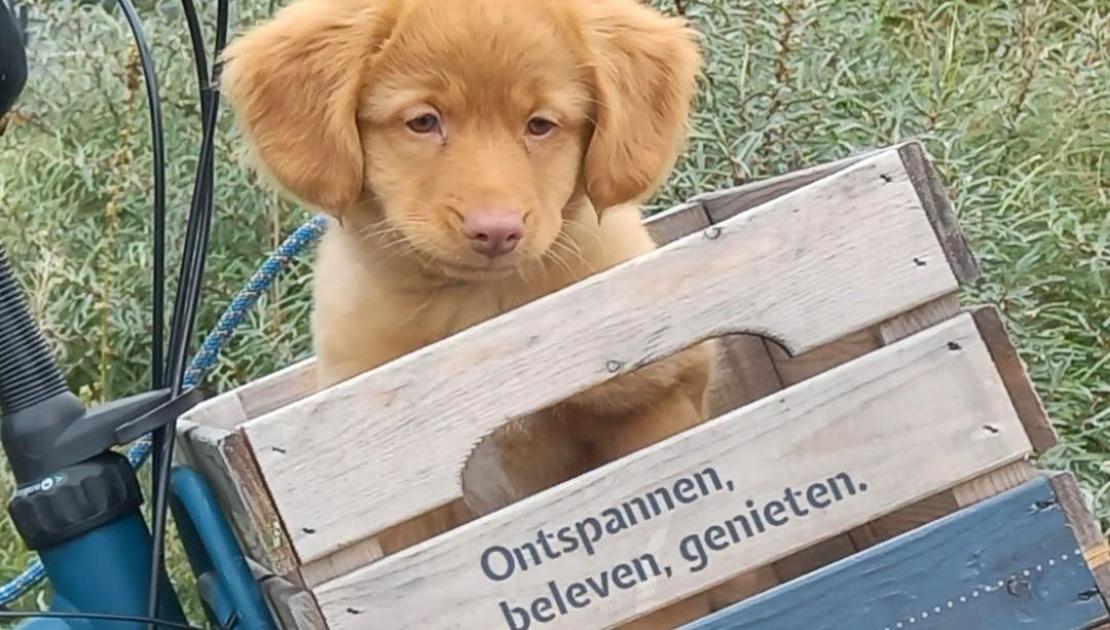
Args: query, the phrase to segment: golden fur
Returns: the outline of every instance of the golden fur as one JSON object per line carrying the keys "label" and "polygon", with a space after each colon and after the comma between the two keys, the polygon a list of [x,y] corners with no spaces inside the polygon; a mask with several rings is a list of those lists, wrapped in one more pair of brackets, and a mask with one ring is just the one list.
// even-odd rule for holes
{"label": "golden fur", "polygon": [[[319,248],[315,271],[313,327],[321,387],[336,383],[654,248],[635,205],[649,197],[667,176],[682,145],[701,60],[693,32],[683,22],[627,0],[297,0],[268,22],[249,31],[228,48],[222,86],[263,171],[292,196],[335,217]],[[712,347],[708,342],[590,390],[528,420],[525,431],[502,431],[482,444],[464,475],[467,507],[408,523],[397,547],[468,517],[491,510],[702,422]],[[508,255],[491,257],[478,253],[463,233],[470,214],[495,211],[514,217],[524,228],[518,245]]]}

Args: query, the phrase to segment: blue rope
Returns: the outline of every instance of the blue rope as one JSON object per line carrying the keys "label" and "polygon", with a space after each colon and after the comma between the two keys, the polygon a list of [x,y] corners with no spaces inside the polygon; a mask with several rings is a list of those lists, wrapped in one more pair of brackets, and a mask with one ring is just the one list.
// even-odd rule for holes
{"label": "blue rope", "polygon": [[[186,389],[198,385],[217,363],[221,351],[261,295],[267,292],[278,275],[296,258],[319,239],[326,229],[327,221],[323,216],[317,216],[301,225],[272,253],[233,299],[220,318],[216,326],[205,339],[200,350],[192,359],[183,379]],[[45,578],[45,570],[40,560],[36,559],[21,573],[6,584],[0,586],[0,606],[6,606],[26,593]],[[133,468],[139,469],[148,457],[151,447],[151,437],[147,435],[136,441],[128,451],[127,456]]]}

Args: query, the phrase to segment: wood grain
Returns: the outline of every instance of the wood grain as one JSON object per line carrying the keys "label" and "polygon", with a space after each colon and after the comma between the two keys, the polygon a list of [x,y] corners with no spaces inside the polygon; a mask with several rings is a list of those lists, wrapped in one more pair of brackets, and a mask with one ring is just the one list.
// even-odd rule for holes
{"label": "wood grain", "polygon": [[[778,378],[768,350],[760,336],[738,334],[721,337],[717,357],[717,364],[709,387],[708,402],[711,417],[727,412],[781,389],[782,383]],[[704,207],[698,201],[682,205],[652,216],[644,222],[657,244],[664,245],[684,236],[710,228],[712,224]],[[800,186],[809,181],[793,182]]]}
{"label": "wood grain", "polygon": [[[856,550],[864,550],[878,543],[932,521],[956,510],[960,505],[950,489],[927,498],[897,512],[882,516],[849,533]],[[954,292],[917,306],[881,323],[874,332],[877,342],[883,345],[889,345],[954,317],[960,313],[958,294]]]}
{"label": "wood grain", "polygon": [[1017,627],[1056,630],[1087,628],[1109,618],[1104,600],[1090,596],[1095,579],[1076,550],[1077,543],[1049,483],[1042,478],[851,558],[684,627],[683,630],[722,630],[738,628],[774,628],[778,630],[920,628],[924,630],[1010,630]]}
{"label": "wood grain", "polygon": [[957,284],[947,266],[915,266],[914,257],[940,255],[939,246],[897,154],[884,153],[792,194],[624,264],[340,384],[246,423],[244,427],[301,561],[313,560],[461,496],[460,472],[472,446],[509,419],[521,417],[707,338],[736,331],[769,335],[798,354],[888,319],[905,309],[951,292]]}
{"label": "wood grain", "polygon": [[952,492],[948,490],[921,500],[890,514],[878,518],[852,531],[850,535],[857,550],[861,551],[927,524],[958,510],[960,506]]}
{"label": "wood grain", "polygon": [[270,607],[282,630],[327,630],[327,626],[310,592],[278,576],[267,576],[260,581],[260,585]]}
{"label": "wood grain", "polygon": [[857,550],[849,534],[846,532],[812,545],[793,554],[775,562],[772,566],[779,583],[786,583],[836,561],[854,554]]}
{"label": "wood grain", "polygon": [[661,246],[708,227],[711,223],[703,206],[696,202],[682,204],[663,212],[655,214],[644,221],[645,226],[656,243]]}
{"label": "wood grain", "polygon": [[[794,384],[865,354],[879,347],[892,343],[959,314],[958,295],[954,292],[909,310],[874,327],[851,334],[837,341],[792,358],[779,346],[770,343],[772,360],[779,375],[786,385]],[[894,513],[884,515],[848,533],[825,542],[793,558],[788,558],[776,563],[776,571],[782,581],[793,579],[925,523],[958,509],[958,503],[948,490],[935,497],[930,497]]]}
{"label": "wood grain", "polygon": [[[365,619],[389,619],[395,627],[506,627],[499,601],[523,607],[550,592],[549,581],[566,586],[646,554],[674,573],[592,602],[582,613],[571,611],[543,627],[581,628],[585,619],[596,628],[632,619],[863,523],[1029,453],[1030,446],[970,316],[963,316],[870,354],[747,407],[710,422],[314,589],[330,628],[361,628]],[[717,471],[724,483],[735,479],[739,496],[726,492],[704,496],[694,508],[667,510],[629,529],[597,540],[592,557],[580,549],[567,558],[550,558],[501,582],[486,578],[479,566],[483,551],[497,545],[520,548],[522,542],[537,540],[537,532],[580,523],[589,516],[705,470]],[[845,471],[866,493],[866,500],[853,501],[848,496],[811,518],[797,518],[716,552],[702,571],[694,572],[679,553],[687,537],[744,513],[745,499],[765,501],[785,496],[782,488],[802,488]],[[875,457],[876,448],[900,454],[896,457]],[[789,460],[790,466],[767,465]]]}
{"label": "wood grain", "polygon": [[717,365],[707,394],[710,417],[718,416],[780,390],[783,385],[778,375],[766,344],[761,337],[750,335],[730,335],[720,338]]}
{"label": "wood grain", "polygon": [[247,418],[253,418],[290,404],[318,391],[315,370],[316,358],[309,358],[254,381],[247,387],[241,388],[234,392],[240,403]]}
{"label": "wood grain", "polygon": [[966,507],[1018,486],[1036,477],[1036,472],[1031,463],[1027,461],[1016,461],[968,481],[954,488],[952,494],[957,504],[961,507]]}
{"label": "wood grain", "polygon": [[900,314],[896,317],[881,324],[878,328],[878,338],[882,344],[889,344],[955,316],[960,313],[960,306],[958,294],[954,292]]}
{"label": "wood grain", "polygon": [[1101,594],[1101,598],[1104,602],[1110,600],[1110,547],[1082,496],[1075,478],[1072,473],[1053,473],[1050,478],[1058,500],[1080,544],[1087,562],[1093,573]]}
{"label": "wood grain", "polygon": [[211,487],[248,557],[278,575],[299,581],[298,560],[268,495],[266,488],[242,434],[211,426],[194,424],[187,421],[179,421],[179,429],[183,434],[179,452],[184,454],[188,464],[201,475]]}
{"label": "wood grain", "polygon": [[839,172],[864,160],[885,152],[898,150],[906,143],[902,143],[888,147],[868,150],[831,162],[789,172],[782,175],[763,179],[727,189],[704,193],[696,196],[690,201],[699,203],[703,206],[711,221],[717,223],[780,197]]}
{"label": "wood grain", "polygon": [[[309,358],[207,401],[189,413],[183,425],[193,426],[191,422],[233,430],[246,420],[272,411],[316,392],[314,358]],[[782,387],[763,339],[752,335],[728,335],[721,338],[719,361],[710,393],[711,415],[719,415],[777,391]],[[879,151],[873,151],[831,163],[703,196],[714,208],[719,218],[725,218],[770,199],[785,194],[845,168]],[[711,226],[709,214],[701,202],[690,202],[651,216],[645,222],[654,239],[662,245]],[[316,584],[381,557],[382,551],[372,538],[350,548],[302,566],[301,572],[306,583]],[[251,540],[256,556],[263,557],[258,524],[251,522],[240,493],[228,486],[229,471],[216,470],[221,459],[209,456],[201,472],[223,489],[228,502],[235,504],[236,524],[242,538]],[[188,444],[188,431],[181,430],[181,439]],[[769,584],[766,579],[758,579],[759,584]],[[369,543],[372,549],[362,550]],[[731,588],[737,592],[747,589]]]}
{"label": "wood grain", "polygon": [[[858,549],[863,549],[1002,492],[1018,486],[1034,478],[1036,471],[1028,461],[1019,461],[991,471],[897,513],[884,516],[852,532],[852,539]],[[973,311],[974,318],[1034,447],[1046,444],[1044,428],[1047,420],[1025,372],[999,320],[991,317],[991,312]],[[883,343],[892,343],[960,313],[958,296],[954,293],[915,308],[879,326],[879,336]]]}
{"label": "wood grain", "polygon": [[980,268],[964,234],[960,229],[946,192],[929,162],[923,145],[919,142],[909,142],[900,147],[899,151],[913,183],[917,189],[928,215],[946,255],[947,260],[959,281],[963,285],[970,285],[981,276]]}
{"label": "wood grain", "polygon": [[872,329],[868,328],[848,334],[833,342],[819,347],[797,356],[790,356],[780,345],[772,343],[768,344],[775,369],[785,386],[796,384],[826,371],[831,368],[857,358],[881,346],[876,338]]}
{"label": "wood grain", "polygon": [[[859,331],[795,357],[790,357],[780,345],[765,341],[776,373],[784,386],[794,385],[868,353],[880,346],[874,327]],[[797,553],[776,562],[773,567],[780,582],[786,582],[852,554],[858,549],[850,531],[827,540],[822,541]]]}
{"label": "wood grain", "polygon": [[994,361],[1010,393],[1011,399],[1024,423],[1027,432],[1037,452],[1044,452],[1058,444],[1058,437],[1048,417],[1041,400],[1032,384],[1025,366],[1007,333],[1005,326],[997,309],[992,306],[982,306],[972,310],[977,324],[983,337],[987,340]]}

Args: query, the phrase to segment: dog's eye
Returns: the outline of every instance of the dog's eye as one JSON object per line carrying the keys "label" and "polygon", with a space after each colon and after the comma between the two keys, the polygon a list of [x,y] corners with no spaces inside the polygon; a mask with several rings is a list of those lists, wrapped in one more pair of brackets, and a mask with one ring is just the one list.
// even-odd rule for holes
{"label": "dog's eye", "polygon": [[431,113],[427,113],[407,121],[406,124],[411,131],[420,134],[426,134],[436,132],[440,127],[440,118],[435,114]]}
{"label": "dog's eye", "polygon": [[530,119],[527,126],[527,130],[529,134],[538,137],[547,135],[557,127],[556,123],[550,120],[540,117],[535,117]]}

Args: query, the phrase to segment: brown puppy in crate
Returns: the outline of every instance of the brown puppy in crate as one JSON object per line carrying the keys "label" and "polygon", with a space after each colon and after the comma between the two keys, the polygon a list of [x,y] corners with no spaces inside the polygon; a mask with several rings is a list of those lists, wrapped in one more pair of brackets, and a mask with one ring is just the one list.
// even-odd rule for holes
{"label": "brown puppy in crate", "polygon": [[[313,328],[321,386],[334,384],[654,248],[635,204],[650,196],[669,173],[683,142],[701,60],[693,32],[680,20],[666,17],[634,0],[296,0],[270,21],[249,31],[228,48],[222,87],[263,170],[295,198],[335,218],[320,246],[315,272]],[[703,404],[713,350],[708,342],[589,390],[483,443],[464,475],[467,507],[481,514],[681,431],[705,419]],[[406,523],[410,541],[466,516],[439,514],[448,520]]]}

